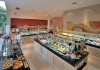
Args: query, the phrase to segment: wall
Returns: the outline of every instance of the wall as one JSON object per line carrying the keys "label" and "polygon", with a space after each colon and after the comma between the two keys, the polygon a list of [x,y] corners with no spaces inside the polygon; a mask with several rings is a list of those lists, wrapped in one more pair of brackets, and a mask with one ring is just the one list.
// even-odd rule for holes
{"label": "wall", "polygon": [[65,31],[69,30],[70,31],[76,31],[85,32],[100,33],[100,11],[99,7],[100,9],[100,4],[96,5],[83,8],[71,10],[69,11],[65,11],[63,15],[64,16],[63,23],[63,27],[64,25],[63,30]]}
{"label": "wall", "polygon": [[20,18],[11,18],[11,25],[47,25],[47,20],[34,19],[30,19]]}
{"label": "wall", "polygon": [[63,17],[54,17],[52,18],[51,27],[56,30],[61,31],[63,30]]}

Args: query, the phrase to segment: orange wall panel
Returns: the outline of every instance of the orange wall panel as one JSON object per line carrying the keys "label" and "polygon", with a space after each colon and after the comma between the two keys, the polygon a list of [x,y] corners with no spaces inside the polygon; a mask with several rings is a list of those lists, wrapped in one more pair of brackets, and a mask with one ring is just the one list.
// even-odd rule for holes
{"label": "orange wall panel", "polygon": [[11,25],[15,25],[19,26],[22,25],[47,25],[47,20],[35,19],[30,19],[18,18],[11,18]]}

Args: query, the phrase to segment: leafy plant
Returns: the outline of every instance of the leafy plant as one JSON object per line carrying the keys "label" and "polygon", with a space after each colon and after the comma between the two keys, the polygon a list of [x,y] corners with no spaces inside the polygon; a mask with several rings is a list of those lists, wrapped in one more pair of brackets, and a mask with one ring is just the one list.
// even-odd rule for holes
{"label": "leafy plant", "polygon": [[4,14],[0,14],[0,22],[6,22],[6,15]]}
{"label": "leafy plant", "polygon": [[6,9],[4,9],[1,5],[0,7],[0,11],[6,11]]}

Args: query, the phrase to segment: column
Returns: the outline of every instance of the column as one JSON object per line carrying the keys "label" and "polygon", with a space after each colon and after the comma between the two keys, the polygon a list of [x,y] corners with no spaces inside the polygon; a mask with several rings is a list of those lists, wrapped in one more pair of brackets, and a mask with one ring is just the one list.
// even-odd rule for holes
{"label": "column", "polygon": [[48,23],[47,28],[48,30],[52,27],[50,26],[51,24],[51,15],[49,15],[48,18]]}

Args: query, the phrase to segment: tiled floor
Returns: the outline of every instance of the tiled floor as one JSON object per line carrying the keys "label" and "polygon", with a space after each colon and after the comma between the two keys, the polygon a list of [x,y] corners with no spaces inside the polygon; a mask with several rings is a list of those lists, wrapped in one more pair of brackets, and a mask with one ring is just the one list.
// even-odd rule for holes
{"label": "tiled floor", "polygon": [[[55,69],[46,62],[39,56],[35,55],[35,52],[32,50],[34,49],[33,45],[34,47],[33,43],[27,43],[22,45],[22,50],[30,66],[31,70],[53,70]],[[98,68],[98,66],[92,64],[88,64],[88,70],[100,70],[100,68]]]}

